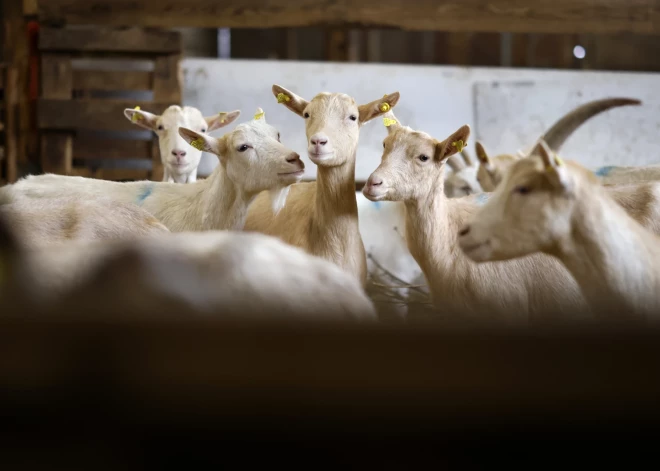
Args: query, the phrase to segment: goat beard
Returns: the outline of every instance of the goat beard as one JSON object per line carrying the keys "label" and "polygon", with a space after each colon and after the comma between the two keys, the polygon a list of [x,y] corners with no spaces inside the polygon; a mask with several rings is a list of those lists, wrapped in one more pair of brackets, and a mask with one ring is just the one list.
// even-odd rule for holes
{"label": "goat beard", "polygon": [[282,210],[285,205],[290,189],[289,185],[286,186],[273,188],[269,192],[273,214],[277,216],[280,211]]}

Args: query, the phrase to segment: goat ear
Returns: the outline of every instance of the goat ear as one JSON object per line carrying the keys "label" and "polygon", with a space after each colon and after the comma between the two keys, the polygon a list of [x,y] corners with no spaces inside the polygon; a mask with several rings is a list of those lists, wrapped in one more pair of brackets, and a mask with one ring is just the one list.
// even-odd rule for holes
{"label": "goat ear", "polygon": [[208,127],[207,132],[211,132],[212,131],[220,128],[226,126],[234,121],[238,118],[240,114],[240,110],[235,110],[230,112],[221,112],[217,114],[212,116],[204,117]]}
{"label": "goat ear", "polygon": [[492,165],[492,163],[483,145],[480,141],[477,141],[475,145],[476,153],[477,153],[477,157],[480,163],[487,167],[491,165]]}
{"label": "goat ear", "polygon": [[157,130],[157,122],[161,115],[156,115],[148,112],[130,108],[124,110],[124,114],[127,119],[137,125],[143,128],[155,131]]}
{"label": "goat ear", "polygon": [[567,169],[566,165],[561,158],[554,154],[545,141],[542,139],[538,142],[537,150],[543,162],[545,169],[545,174],[549,182],[556,188],[564,190],[570,190],[571,186],[571,179]]}
{"label": "goat ear", "polygon": [[308,106],[309,102],[296,94],[276,84],[272,86],[273,95],[277,98],[278,103],[284,104],[288,109],[302,117],[305,108]]}
{"label": "goat ear", "polygon": [[470,133],[470,128],[468,125],[464,125],[445,140],[441,142],[436,142],[435,157],[436,161],[443,161],[449,157],[463,150],[463,149],[467,144]]}
{"label": "goat ear", "polygon": [[358,105],[359,115],[359,120],[360,124],[364,124],[374,118],[385,114],[395,107],[399,100],[400,96],[399,92],[394,92],[394,93],[386,95],[382,98],[363,105]]}
{"label": "goat ear", "polygon": [[178,131],[181,137],[194,148],[200,151],[212,153],[222,158],[226,153],[226,146],[224,137],[219,139],[208,135],[205,133],[198,133],[187,128],[179,127]]}

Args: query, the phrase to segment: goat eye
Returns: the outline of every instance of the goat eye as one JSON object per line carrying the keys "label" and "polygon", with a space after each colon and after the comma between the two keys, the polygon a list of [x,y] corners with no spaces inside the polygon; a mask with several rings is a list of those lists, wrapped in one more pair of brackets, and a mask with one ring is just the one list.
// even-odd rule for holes
{"label": "goat eye", "polygon": [[201,132],[204,133],[206,132],[206,129],[202,128],[204,129],[201,129]]}
{"label": "goat eye", "polygon": [[304,118],[309,118],[310,116],[310,114],[306,112],[305,114],[304,112]]}
{"label": "goat eye", "polygon": [[383,142],[383,148],[387,147],[386,146],[385,142]]}
{"label": "goat eye", "polygon": [[465,186],[461,187],[462,191],[467,192],[465,193],[469,193],[471,190],[470,186]]}
{"label": "goat eye", "polygon": [[425,155],[421,155],[418,157],[420,161],[425,162],[429,159],[429,157]]}
{"label": "goat eye", "polygon": [[529,187],[525,186],[517,186],[514,190],[515,193],[518,193],[523,195],[527,194],[531,192],[531,190]]}
{"label": "goat eye", "polygon": [[353,121],[356,121],[357,120],[357,116],[353,115],[352,114],[349,118]]}
{"label": "goat eye", "polygon": [[249,147],[248,145],[244,144],[245,145],[241,145],[238,149],[239,152],[245,152]]}
{"label": "goat eye", "polygon": [[278,131],[277,137],[278,143],[280,140],[280,134]]}
{"label": "goat eye", "polygon": [[157,128],[157,129],[162,131],[164,129],[163,125],[159,125]]}

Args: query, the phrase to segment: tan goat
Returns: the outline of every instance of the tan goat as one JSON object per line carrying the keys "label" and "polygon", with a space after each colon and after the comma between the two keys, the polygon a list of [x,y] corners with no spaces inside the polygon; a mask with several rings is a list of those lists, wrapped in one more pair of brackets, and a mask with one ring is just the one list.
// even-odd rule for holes
{"label": "tan goat", "polygon": [[[469,126],[463,126],[443,141],[437,141],[429,135],[395,123],[388,126],[388,135],[383,142],[385,148],[381,164],[370,176],[363,190],[366,197],[372,200],[403,201],[406,209],[406,239],[411,253],[422,269],[429,285],[436,308],[455,314],[523,323],[545,317],[563,316],[571,318],[588,308],[576,282],[558,261],[546,256],[538,255],[515,261],[481,265],[475,264],[461,252],[457,242],[457,230],[477,212],[481,195],[450,199],[444,195],[444,163],[467,143],[470,132]],[[395,119],[392,112],[389,119]]]}
{"label": "tan goat", "polygon": [[364,105],[357,105],[352,97],[339,93],[320,93],[309,101],[275,84],[272,89],[274,95],[291,111],[304,118],[310,159],[318,166],[316,182],[300,183],[291,186],[286,205],[279,214],[274,215],[270,208],[267,194],[259,195],[249,209],[245,229],[276,236],[288,243],[302,248],[307,252],[329,260],[356,276],[364,286],[366,282],[366,261],[365,252],[358,225],[358,211],[355,193],[355,161],[360,127],[372,119],[383,114],[396,105],[399,99],[399,93],[394,93]]}
{"label": "tan goat", "polygon": [[510,170],[501,185],[470,223],[460,231],[459,244],[466,255],[477,262],[508,260],[539,252],[557,257],[572,273],[595,314],[606,319],[623,319],[638,316],[657,318],[660,314],[660,238],[643,227],[626,212],[599,183],[590,171],[573,162],[565,164],[555,156],[545,142],[540,142],[539,156],[533,156],[516,163]]}
{"label": "tan goat", "polygon": [[22,200],[12,203],[0,205],[0,216],[4,218],[25,246],[40,246],[67,240],[125,239],[135,237],[148,236],[170,232],[167,228],[149,213],[136,205],[116,202],[107,198],[97,198],[88,200],[72,196],[45,200],[36,205],[34,201]]}

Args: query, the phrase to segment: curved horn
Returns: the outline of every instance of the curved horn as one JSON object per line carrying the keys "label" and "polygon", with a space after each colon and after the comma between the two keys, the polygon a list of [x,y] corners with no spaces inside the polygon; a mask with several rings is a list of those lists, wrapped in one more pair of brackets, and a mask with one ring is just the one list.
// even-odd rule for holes
{"label": "curved horn", "polygon": [[[553,151],[558,152],[561,147],[569,136],[581,125],[589,119],[594,116],[615,107],[630,105],[640,105],[641,101],[636,99],[626,98],[607,98],[589,102],[578,107],[570,112],[554,123],[550,129],[541,137]],[[529,155],[531,155],[539,152],[539,142],[537,142]]]}

